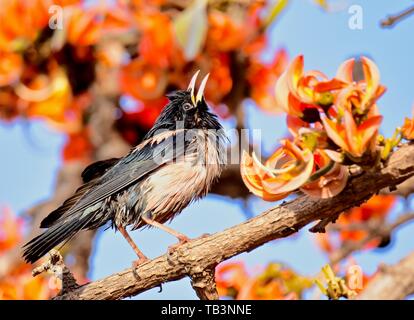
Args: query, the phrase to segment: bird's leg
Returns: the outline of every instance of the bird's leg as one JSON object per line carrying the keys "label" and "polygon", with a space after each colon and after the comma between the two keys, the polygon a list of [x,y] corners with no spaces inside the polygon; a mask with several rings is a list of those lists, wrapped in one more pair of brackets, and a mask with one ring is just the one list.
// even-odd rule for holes
{"label": "bird's leg", "polygon": [[137,255],[139,259],[133,262],[133,267],[134,269],[139,265],[149,260],[139,249],[135,243],[129,235],[126,230],[123,226],[118,226],[117,228],[132,248]]}
{"label": "bird's leg", "polygon": [[184,244],[190,240],[188,237],[181,233],[176,231],[171,228],[164,225],[150,218],[149,215],[145,214],[142,216],[142,220],[149,225],[160,229],[172,235],[178,239],[179,243],[178,244],[171,247],[169,248],[173,249],[178,245]]}

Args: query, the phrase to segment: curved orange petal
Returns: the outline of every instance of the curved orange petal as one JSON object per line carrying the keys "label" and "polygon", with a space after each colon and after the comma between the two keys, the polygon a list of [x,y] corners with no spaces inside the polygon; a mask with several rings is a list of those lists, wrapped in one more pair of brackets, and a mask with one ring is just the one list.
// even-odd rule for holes
{"label": "curved orange petal", "polygon": [[335,196],[342,192],[346,186],[348,180],[349,174],[347,167],[337,164],[335,164],[333,168],[325,175],[321,177],[317,180],[308,184],[304,185],[300,190],[313,197],[324,199],[330,198]]}
{"label": "curved orange petal", "polygon": [[340,65],[337,71],[336,77],[335,78],[341,81],[351,83],[353,82],[353,70],[355,61],[356,60],[352,58],[345,61]]}
{"label": "curved orange petal", "polygon": [[291,152],[295,158],[299,161],[305,161],[305,153],[307,153],[305,150],[305,152],[303,151],[297,146],[289,140],[285,139],[284,139],[280,141],[280,142],[287,152]]}
{"label": "curved orange petal", "polygon": [[335,144],[341,148],[346,151],[348,151],[348,145],[344,138],[342,134],[344,130],[344,129],[341,125],[330,119],[325,116],[321,116],[321,120],[328,136]]}
{"label": "curved orange petal", "polygon": [[263,189],[260,177],[259,176],[254,168],[253,160],[250,156],[246,151],[243,151],[240,167],[241,172],[241,176],[246,186],[250,191],[256,195],[261,196],[262,194]]}
{"label": "curved orange petal", "polygon": [[406,117],[404,121],[404,123],[401,129],[402,134],[403,138],[409,140],[413,140],[414,138],[414,120]]}
{"label": "curved orange petal", "polygon": [[289,132],[295,137],[298,136],[300,128],[309,127],[309,124],[303,121],[298,117],[290,115],[287,115],[286,121]]}
{"label": "curved orange petal", "polygon": [[377,92],[380,80],[380,73],[378,68],[376,64],[371,60],[366,57],[361,57],[361,58],[363,69],[364,76],[366,84],[366,94],[363,100],[362,105],[371,100],[372,98]]}
{"label": "curved orange petal", "polygon": [[306,151],[307,155],[309,158],[304,168],[298,175],[294,176],[293,175],[287,179],[284,184],[280,177],[271,178],[267,178],[263,179],[262,183],[264,190],[270,193],[275,194],[287,193],[291,192],[295,190],[307,182],[312,173],[314,164],[314,159],[310,151]]}
{"label": "curved orange petal", "polygon": [[361,144],[364,148],[368,143],[375,135],[379,128],[383,118],[382,116],[378,115],[379,116],[374,116],[369,118],[362,123],[358,128],[358,134],[360,135],[361,139]]}
{"label": "curved orange petal", "polygon": [[344,114],[344,121],[345,133],[346,135],[348,148],[350,152],[351,153],[356,156],[362,156],[363,150],[361,143],[359,140],[358,131],[358,129],[354,119],[350,111],[345,109]]}
{"label": "curved orange petal", "polygon": [[328,81],[320,82],[314,87],[314,90],[317,92],[325,92],[334,90],[338,90],[346,87],[348,84],[338,79],[334,79],[336,78],[333,79]]}
{"label": "curved orange petal", "polygon": [[262,185],[262,181],[254,167],[253,159],[249,155],[246,151],[243,151],[241,163],[240,165],[241,175],[243,181],[250,192],[266,201],[276,201],[282,199],[289,194],[271,194],[265,191]]}
{"label": "curved orange petal", "polygon": [[295,94],[296,94],[299,82],[303,75],[304,71],[304,56],[302,55],[298,55],[300,56],[295,57],[291,63],[287,70],[287,82],[289,90],[290,91]]}
{"label": "curved orange petal", "polygon": [[277,162],[273,162],[268,160],[266,161],[265,165],[261,163],[259,159],[258,160],[254,152],[252,153],[253,161],[254,165],[259,174],[262,178],[266,175],[270,177],[275,177],[275,175],[280,174],[287,173],[295,168],[297,166],[293,163],[285,163],[286,165],[279,169],[275,169]]}
{"label": "curved orange petal", "polygon": [[289,114],[300,117],[304,115],[303,114],[302,109],[303,111],[306,107],[306,104],[302,103],[296,96],[291,93],[289,93],[288,98],[288,107],[289,109],[288,114]]}
{"label": "curved orange petal", "polygon": [[285,71],[278,79],[275,86],[275,90],[276,106],[281,109],[288,113],[289,113],[289,101],[288,103],[289,95],[289,89],[287,83],[287,72]]}

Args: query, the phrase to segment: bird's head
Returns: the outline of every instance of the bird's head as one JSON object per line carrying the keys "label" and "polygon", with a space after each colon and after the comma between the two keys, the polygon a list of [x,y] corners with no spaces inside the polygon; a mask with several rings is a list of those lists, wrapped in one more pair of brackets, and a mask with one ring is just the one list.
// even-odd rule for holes
{"label": "bird's head", "polygon": [[204,96],[204,91],[209,75],[208,73],[201,82],[197,94],[195,94],[195,85],[199,71],[197,71],[192,78],[188,87],[187,90],[180,90],[167,94],[170,101],[165,107],[157,119],[153,127],[148,134],[147,137],[151,136],[158,130],[176,130],[177,128],[190,129],[210,129],[219,130],[223,128],[218,121],[217,116],[210,111]]}

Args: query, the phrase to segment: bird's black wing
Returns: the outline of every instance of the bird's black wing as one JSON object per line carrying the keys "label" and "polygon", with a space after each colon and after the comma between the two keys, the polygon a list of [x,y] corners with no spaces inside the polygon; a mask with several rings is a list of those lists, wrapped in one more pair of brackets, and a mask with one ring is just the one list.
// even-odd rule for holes
{"label": "bird's black wing", "polygon": [[53,211],[46,217],[42,220],[40,224],[40,228],[48,228],[55,224],[60,218],[82,198],[96,183],[98,179],[102,176],[121,159],[119,158],[113,158],[109,159],[95,162],[86,167],[82,173],[81,176],[84,183],[81,187],[79,187],[73,195],[64,201],[62,205]]}
{"label": "bird's black wing", "polygon": [[86,167],[83,171],[81,175],[83,182],[86,183],[91,181],[102,176],[104,174],[120,160],[120,158],[113,158],[109,159],[95,162]]}
{"label": "bird's black wing", "polygon": [[110,168],[86,190],[81,188],[78,190],[84,193],[74,201],[70,203],[71,207],[66,206],[65,211],[58,219],[67,218],[82,212],[98,203],[119,192],[165,164],[174,160],[185,153],[185,145],[189,143],[177,143],[177,137],[175,136],[169,136],[161,141],[153,143],[150,142],[146,143],[140,148],[133,150],[125,157],[119,160],[114,166]]}

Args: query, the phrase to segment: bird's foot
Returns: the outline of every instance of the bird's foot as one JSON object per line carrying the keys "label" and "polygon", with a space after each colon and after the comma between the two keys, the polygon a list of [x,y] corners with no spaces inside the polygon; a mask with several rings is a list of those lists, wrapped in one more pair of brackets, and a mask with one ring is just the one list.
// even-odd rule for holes
{"label": "bird's foot", "polygon": [[142,257],[132,262],[132,266],[133,274],[136,279],[136,280],[140,280],[140,278],[138,274],[136,269],[143,264],[144,264],[150,260],[146,257]]}
{"label": "bird's foot", "polygon": [[183,235],[177,236],[177,238],[179,241],[179,242],[175,244],[168,247],[167,254],[167,259],[172,263],[173,260],[171,258],[173,257],[174,253],[176,253],[178,248],[182,245],[189,242],[190,240],[194,240],[206,238],[207,237],[211,235],[207,233],[204,233],[199,237],[192,239],[189,238]]}
{"label": "bird's foot", "polygon": [[171,261],[171,259],[170,259],[180,246],[184,244],[189,242],[191,239],[183,235],[179,235],[181,236],[177,236],[177,238],[179,241],[179,242],[168,247],[167,254],[169,260]]}
{"label": "bird's foot", "polygon": [[190,241],[190,238],[189,238],[185,236],[180,236],[176,238],[180,241],[179,242],[175,244],[168,247],[168,254],[170,255],[175,252],[177,248],[178,248],[182,245]]}

